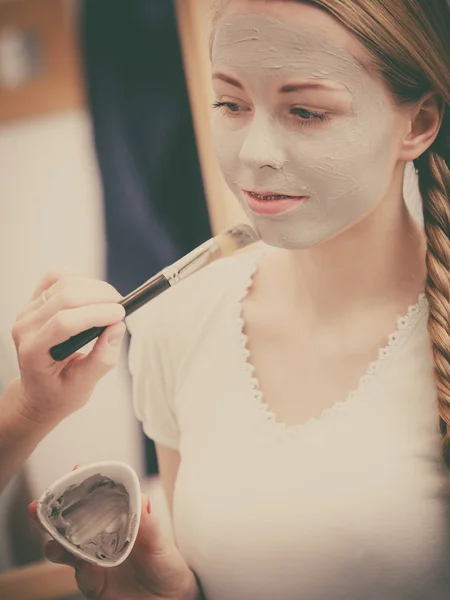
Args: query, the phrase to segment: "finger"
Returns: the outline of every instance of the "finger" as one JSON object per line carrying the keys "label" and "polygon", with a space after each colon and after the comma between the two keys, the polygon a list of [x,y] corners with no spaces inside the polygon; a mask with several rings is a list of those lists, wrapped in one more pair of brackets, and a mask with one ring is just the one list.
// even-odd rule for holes
{"label": "finger", "polygon": [[63,277],[52,285],[46,292],[46,297],[49,302],[55,297],[62,297],[62,303],[61,308],[69,308],[72,306],[80,306],[84,304],[103,302],[119,302],[123,297],[112,285],[102,280],[91,279],[84,277]]}
{"label": "finger", "polygon": [[30,300],[16,316],[16,322],[20,321],[30,313],[32,313],[45,304],[42,294],[36,299]]}
{"label": "finger", "polygon": [[87,355],[76,361],[69,364],[65,372],[66,378],[77,379],[83,382],[83,386],[88,390],[93,388],[101,377],[107,373],[118,363],[121,353],[121,346],[126,331],[126,327],[124,323],[120,322],[106,329],[97,341],[92,351]]}
{"label": "finger", "polygon": [[78,561],[75,565],[75,577],[80,591],[90,600],[96,600],[100,598],[105,587],[106,571],[108,570],[83,561]]}
{"label": "finger", "polygon": [[141,521],[133,552],[133,560],[143,564],[148,560],[148,555],[154,553],[159,553],[165,550],[169,541],[167,537],[164,533],[160,525],[159,519],[152,513],[149,499],[142,494],[141,513]]}
{"label": "finger", "polygon": [[40,298],[43,291],[49,288],[57,282],[65,277],[71,276],[71,271],[64,269],[58,269],[49,272],[40,280],[33,293],[30,300],[35,300]]}
{"label": "finger", "polygon": [[49,354],[50,348],[85,330],[95,327],[105,327],[121,322],[125,316],[125,309],[119,304],[98,304],[60,311],[48,321],[29,339],[22,340],[19,344],[19,352],[22,365],[32,364],[34,368],[42,366],[46,367],[53,362]]}
{"label": "finger", "polygon": [[39,282],[32,294],[29,301],[16,316],[16,321],[20,320],[27,314],[35,310],[45,304],[45,301],[43,297],[43,293],[54,284],[65,277],[69,277],[72,273],[68,270],[64,270],[54,270],[46,274]]}
{"label": "finger", "polygon": [[75,567],[77,560],[73,555],[57,542],[54,540],[50,540],[45,547],[45,555],[48,560],[54,563],[59,564],[64,564],[68,566]]}
{"label": "finger", "polygon": [[36,499],[29,504],[27,508],[29,517],[33,520],[37,522],[38,522],[37,514],[38,502]]}
{"label": "finger", "polygon": [[22,309],[16,316],[16,323],[21,321],[30,314],[43,307],[47,303],[47,299],[46,290],[42,290],[40,295],[36,298],[32,298]]}
{"label": "finger", "polygon": [[17,326],[15,328],[29,331],[41,326],[54,315],[62,310],[103,303],[119,303],[123,298],[117,290],[107,282],[79,277],[63,277],[47,290],[45,301],[41,296],[29,303],[16,319]]}
{"label": "finger", "polygon": [[60,343],[82,331],[95,327],[106,327],[120,322],[126,317],[125,310],[120,304],[114,303],[109,304],[103,303],[62,310],[55,314],[41,329],[38,334],[41,348],[51,347],[52,345]]}

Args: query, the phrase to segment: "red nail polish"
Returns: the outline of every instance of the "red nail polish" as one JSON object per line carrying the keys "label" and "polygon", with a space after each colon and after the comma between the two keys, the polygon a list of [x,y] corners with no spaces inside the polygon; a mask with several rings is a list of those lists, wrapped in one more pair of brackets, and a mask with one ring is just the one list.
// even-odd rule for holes
{"label": "red nail polish", "polygon": [[78,469],[79,467],[78,463],[77,465],[74,466],[73,471]]}
{"label": "red nail polish", "polygon": [[147,513],[150,514],[151,514],[151,506],[150,501],[148,498],[147,505]]}

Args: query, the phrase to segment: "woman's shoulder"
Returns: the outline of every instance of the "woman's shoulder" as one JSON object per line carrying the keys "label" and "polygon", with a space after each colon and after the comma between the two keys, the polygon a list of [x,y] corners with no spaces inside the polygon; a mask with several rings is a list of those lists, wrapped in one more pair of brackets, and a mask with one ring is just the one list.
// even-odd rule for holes
{"label": "woman's shoulder", "polygon": [[139,332],[164,330],[164,335],[168,335],[172,329],[179,333],[186,328],[190,330],[197,329],[199,324],[207,319],[213,314],[228,306],[235,299],[239,300],[240,291],[244,292],[251,280],[252,275],[257,264],[261,248],[247,252],[241,252],[231,257],[220,259],[209,265],[172,287],[127,318],[127,325],[132,337]]}

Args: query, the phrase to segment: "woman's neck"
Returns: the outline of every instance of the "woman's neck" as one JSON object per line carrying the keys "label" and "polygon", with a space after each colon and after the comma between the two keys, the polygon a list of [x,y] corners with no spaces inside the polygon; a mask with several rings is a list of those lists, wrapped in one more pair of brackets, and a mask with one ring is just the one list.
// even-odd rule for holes
{"label": "woman's neck", "polygon": [[397,199],[388,198],[366,219],[322,245],[306,250],[284,252],[284,261],[288,270],[289,295],[311,318],[331,321],[338,316],[342,317],[355,311],[385,305],[387,301],[400,307],[416,301],[419,294],[424,289],[426,274],[425,258],[426,242],[423,230],[411,215],[400,195]]}

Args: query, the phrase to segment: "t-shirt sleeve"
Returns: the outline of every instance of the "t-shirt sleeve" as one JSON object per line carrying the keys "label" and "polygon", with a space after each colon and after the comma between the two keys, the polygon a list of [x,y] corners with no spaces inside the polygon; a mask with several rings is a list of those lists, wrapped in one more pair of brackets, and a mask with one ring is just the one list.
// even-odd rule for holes
{"label": "t-shirt sleeve", "polygon": [[162,319],[157,310],[158,301],[154,302],[127,319],[127,325],[131,335],[129,354],[129,366],[132,378],[132,389],[134,409],[137,417],[142,423],[145,434],[156,443],[178,451],[180,434],[176,416],[173,407],[173,366],[167,342],[167,332]]}
{"label": "t-shirt sleeve", "polygon": [[129,366],[132,377],[133,402],[137,417],[142,423],[145,434],[156,443],[177,450],[179,450],[181,430],[179,416],[184,400],[179,393],[191,358],[201,351],[201,344],[212,323],[220,323],[221,309],[229,304],[230,293],[235,303],[235,286],[248,285],[249,269],[255,262],[254,256],[249,254],[219,260],[199,271],[142,307],[127,318],[127,325],[131,335],[129,354]]}

